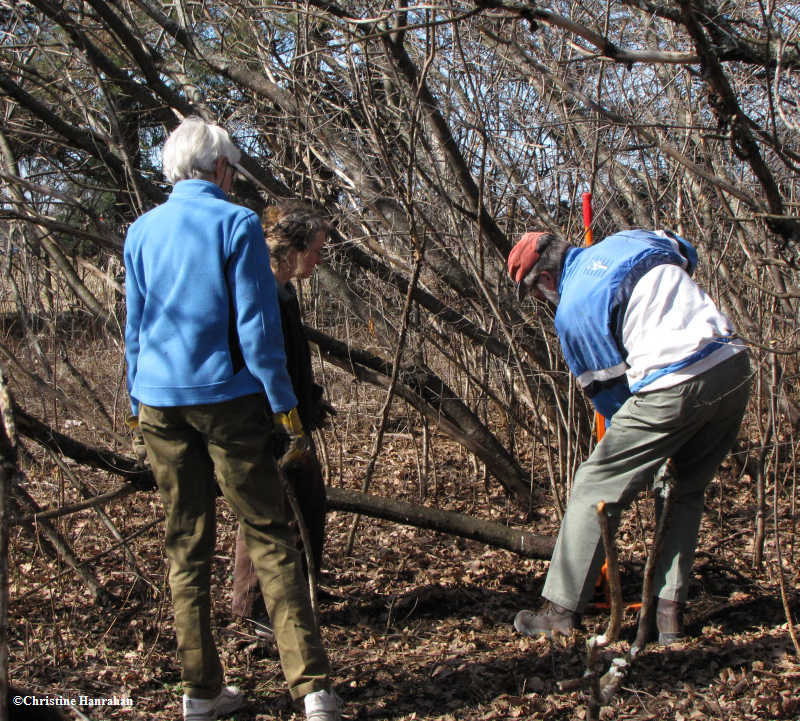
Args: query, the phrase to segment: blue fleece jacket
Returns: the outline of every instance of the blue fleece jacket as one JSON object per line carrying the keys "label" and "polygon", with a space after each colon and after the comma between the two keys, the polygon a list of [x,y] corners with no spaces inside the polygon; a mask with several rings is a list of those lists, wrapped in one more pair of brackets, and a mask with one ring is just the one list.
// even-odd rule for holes
{"label": "blue fleece jacket", "polygon": [[159,407],[216,403],[264,391],[274,413],[289,410],[297,405],[287,371],[275,281],[269,266],[269,256],[259,219],[252,211],[228,201],[224,192],[216,184],[201,180],[178,181],[167,201],[137,219],[129,229],[124,248],[127,312],[126,335],[127,380],[133,414],[138,414],[138,403]]}

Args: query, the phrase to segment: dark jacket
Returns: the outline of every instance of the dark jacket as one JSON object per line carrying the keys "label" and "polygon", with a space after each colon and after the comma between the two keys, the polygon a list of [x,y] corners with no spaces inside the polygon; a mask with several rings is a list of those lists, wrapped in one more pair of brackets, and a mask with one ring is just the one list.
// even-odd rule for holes
{"label": "dark jacket", "polygon": [[287,367],[298,404],[298,411],[305,430],[309,432],[322,425],[324,414],[322,406],[322,388],[314,382],[310,349],[303,327],[301,313],[295,288],[290,282],[283,286],[278,286],[278,297],[287,363]]}

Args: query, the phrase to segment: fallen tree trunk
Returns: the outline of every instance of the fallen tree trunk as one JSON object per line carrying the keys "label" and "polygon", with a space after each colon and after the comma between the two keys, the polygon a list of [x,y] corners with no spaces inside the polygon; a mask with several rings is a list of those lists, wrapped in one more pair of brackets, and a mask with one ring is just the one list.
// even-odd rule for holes
{"label": "fallen tree trunk", "polygon": [[15,404],[14,409],[18,434],[34,440],[55,452],[84,465],[104,470],[124,478],[140,490],[148,490],[156,487],[150,470],[131,458],[108,450],[89,446],[55,430],[38,419],[24,411],[19,405]]}
{"label": "fallen tree trunk", "polygon": [[[328,509],[351,512],[479,541],[494,547],[503,548],[528,558],[549,559],[553,551],[554,537],[533,534],[524,530],[450,511],[416,505],[341,488],[327,487]],[[151,471],[141,466],[130,458],[107,450],[91,447],[56,431],[15,405],[18,433],[78,462],[125,478],[139,490],[149,490],[156,487]]]}
{"label": "fallen tree trunk", "polygon": [[450,511],[417,505],[337,487],[327,487],[328,509],[358,513],[399,523],[471,539],[499,548],[503,548],[528,558],[550,559],[555,541],[554,537],[537,535],[524,530]]}

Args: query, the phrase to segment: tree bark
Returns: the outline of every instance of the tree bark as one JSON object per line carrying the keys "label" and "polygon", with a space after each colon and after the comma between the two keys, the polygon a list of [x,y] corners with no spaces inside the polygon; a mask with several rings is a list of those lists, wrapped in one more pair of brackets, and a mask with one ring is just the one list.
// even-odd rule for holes
{"label": "tree bark", "polygon": [[450,511],[427,507],[341,488],[327,487],[328,510],[352,512],[416,527],[474,540],[511,551],[523,557],[550,560],[555,541],[554,537],[537,535],[524,530]]}
{"label": "tree bark", "polygon": [[84,444],[56,431],[15,405],[14,409],[19,433],[38,442],[47,447],[84,465],[105,470],[125,478],[140,490],[150,490],[156,487],[151,471],[130,458],[105,449],[92,447]]}

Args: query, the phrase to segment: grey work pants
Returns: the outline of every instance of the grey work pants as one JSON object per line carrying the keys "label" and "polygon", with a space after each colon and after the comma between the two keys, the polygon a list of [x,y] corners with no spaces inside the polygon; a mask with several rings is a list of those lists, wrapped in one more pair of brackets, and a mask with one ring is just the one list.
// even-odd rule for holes
{"label": "grey work pants", "polygon": [[[683,602],[686,598],[703,508],[705,489],[735,442],[749,398],[751,374],[747,352],[740,352],[702,374],[672,388],[637,394],[628,399],[613,417],[611,425],[602,440],[577,472],[542,594],[546,599],[580,614],[588,603],[605,557],[596,510],[598,502],[618,504],[619,511],[630,505],[636,495],[651,483],[659,467],[671,457],[675,471],[672,513],[667,527],[663,547],[655,568],[654,591],[661,598]],[[610,518],[616,530],[619,514]]]}
{"label": "grey work pants", "polygon": [[211,631],[210,571],[215,541],[217,484],[240,522],[249,556],[255,567],[274,630],[283,669],[292,697],[297,699],[309,693],[330,688],[330,668],[313,614],[294,533],[290,527],[284,492],[278,477],[270,441],[272,425],[267,415],[267,403],[264,395],[252,395],[216,404],[160,408],[141,405],[139,419],[147,453],[165,509],[166,546],[184,693],[197,698],[214,698],[222,688],[223,672]]}

